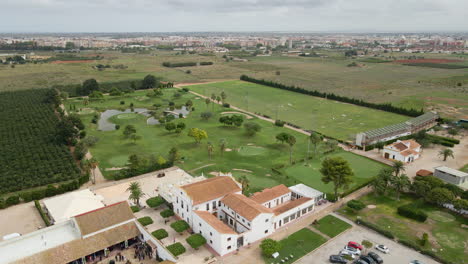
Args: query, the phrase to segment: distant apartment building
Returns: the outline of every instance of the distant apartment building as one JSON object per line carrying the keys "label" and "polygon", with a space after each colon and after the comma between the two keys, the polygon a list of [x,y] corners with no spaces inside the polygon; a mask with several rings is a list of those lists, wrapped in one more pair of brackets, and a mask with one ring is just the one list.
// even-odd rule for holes
{"label": "distant apartment building", "polygon": [[432,111],[423,114],[423,115],[413,118],[405,122],[392,125],[360,133],[357,134],[355,142],[357,146],[361,146],[361,147],[379,142],[383,142],[391,140],[412,134],[416,133],[422,130],[428,129],[436,125],[436,121],[439,117],[437,113]]}
{"label": "distant apartment building", "polygon": [[266,189],[249,197],[243,196],[241,184],[230,176],[219,176],[194,183],[174,187],[166,197],[172,197],[172,202],[175,213],[189,224],[193,231],[205,237],[208,245],[220,255],[225,255],[274,233],[276,229],[280,228],[312,212],[319,200],[324,198],[324,194],[305,185],[299,185],[288,187],[281,185]]}

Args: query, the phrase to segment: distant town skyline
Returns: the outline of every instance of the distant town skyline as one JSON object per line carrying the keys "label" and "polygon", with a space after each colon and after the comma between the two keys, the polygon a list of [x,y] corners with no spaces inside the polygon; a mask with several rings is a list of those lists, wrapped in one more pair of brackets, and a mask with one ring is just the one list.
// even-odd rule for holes
{"label": "distant town skyline", "polygon": [[131,1],[115,0],[84,0],[80,1],[64,0],[22,0],[10,1],[0,0],[3,12],[0,18],[0,32],[39,32],[153,32],[249,32],[255,31],[290,32],[329,32],[358,33],[429,32],[466,32],[467,19],[465,13],[468,8],[468,0],[355,0],[351,1],[339,0],[235,0],[227,1],[205,0],[196,1],[166,0],[135,0]]}

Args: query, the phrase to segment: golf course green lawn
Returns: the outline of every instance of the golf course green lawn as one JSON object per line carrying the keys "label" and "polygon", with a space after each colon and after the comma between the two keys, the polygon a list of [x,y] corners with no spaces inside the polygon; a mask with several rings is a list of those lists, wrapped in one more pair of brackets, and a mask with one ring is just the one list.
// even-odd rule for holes
{"label": "golf course green lawn", "polygon": [[227,94],[226,102],[251,112],[257,112],[268,115],[274,119],[284,120],[300,126],[306,129],[311,129],[332,137],[344,140],[353,140],[357,133],[405,121],[409,119],[409,117],[382,111],[315,97],[242,81],[228,81],[222,82],[187,86],[192,90],[199,93],[210,96],[212,93],[219,94],[223,91]]}
{"label": "golf course green lawn", "polygon": [[[397,239],[401,239],[412,242],[419,245],[423,232],[428,233],[430,243],[422,248],[426,250],[430,250],[443,259],[452,263],[466,263],[466,239],[468,236],[468,229],[461,227],[468,224],[468,219],[437,207],[428,204],[421,200],[416,200],[413,196],[407,195],[402,195],[399,201],[393,198],[391,193],[389,197],[371,193],[359,199],[367,205],[375,205],[375,208],[366,208],[358,212],[356,212],[345,206],[338,211],[354,221],[358,216],[364,220],[373,223],[381,227],[388,227],[388,229]],[[423,223],[401,216],[397,212],[397,208],[402,205],[411,203],[428,214],[428,219]]]}
{"label": "golf course green lawn", "polygon": [[[231,172],[236,176],[246,175],[249,180],[250,192],[257,191],[280,184],[284,184],[288,186],[299,183],[304,183],[322,191],[329,191],[332,186],[324,186],[318,175],[310,172],[319,170],[322,150],[320,145],[317,160],[312,161],[312,167],[304,169],[301,161],[307,152],[307,136],[289,129],[275,126],[271,123],[255,118],[243,121],[257,123],[263,128],[254,136],[247,135],[244,127],[235,127],[222,125],[218,120],[222,112],[234,110],[213,104],[207,106],[203,100],[190,93],[183,93],[177,100],[173,95],[182,91],[172,88],[163,90],[164,95],[160,98],[145,96],[148,91],[138,91],[118,97],[106,95],[103,100],[92,100],[86,104],[82,99],[72,98],[66,101],[65,106],[67,110],[80,114],[86,127],[87,135],[99,138],[98,142],[90,148],[91,153],[99,162],[99,166],[105,177],[110,178],[115,171],[105,170],[109,168],[126,167],[129,155],[136,154],[160,156],[167,158],[170,149],[175,146],[181,154],[182,159],[175,164],[195,176],[202,174],[209,177],[211,172]],[[111,109],[126,110],[132,103],[135,109],[144,108],[159,113],[168,107],[169,102],[173,102],[177,106],[184,105],[187,100],[191,100],[195,110],[185,118],[171,121],[175,123],[184,122],[187,128],[179,134],[167,131],[163,125],[148,125],[146,121],[148,117],[141,114],[130,113],[120,114],[109,118],[110,122],[120,125],[120,129],[112,131],[99,131],[96,124],[90,123],[96,113]],[[368,178],[375,176],[378,168],[384,166],[372,161],[353,154],[339,151],[329,155],[339,155],[348,160],[359,177]],[[297,142],[292,148],[293,161],[298,162],[290,169],[298,173],[291,173],[288,168],[289,164],[289,145],[276,142],[275,136],[281,132],[285,132],[295,136]],[[194,139],[187,135],[190,128],[200,128],[207,132],[208,138],[197,144]],[[133,125],[140,139],[133,141],[124,137],[123,132],[126,125]],[[208,120],[200,119],[200,113],[210,111],[214,115]],[[283,167],[287,174],[279,174],[272,171],[273,167]],[[220,152],[220,143],[223,139],[227,142],[225,153]],[[211,160],[208,153],[208,142],[212,144],[214,149]],[[155,105],[161,105],[158,109]],[[68,109],[77,109],[72,111]]]}
{"label": "golf course green lawn", "polygon": [[[281,244],[281,250],[278,252],[279,254],[278,260],[272,261],[272,258],[265,258],[264,256],[265,263],[274,263],[278,262],[286,257],[288,257],[287,261],[280,263],[292,263],[296,261],[301,257],[307,254],[321,245],[325,243],[327,239],[316,233],[307,228],[303,228],[284,239],[278,242]],[[294,256],[290,259],[290,255]]]}
{"label": "golf course green lawn", "polygon": [[312,226],[324,234],[327,235],[332,238],[352,227],[350,224],[332,215],[328,215],[318,220],[318,224]]}
{"label": "golf course green lawn", "polygon": [[[321,157],[311,160],[307,166],[305,162],[299,162],[285,169],[285,174],[309,186],[326,193],[333,193],[333,184],[331,183],[326,184],[321,181],[322,176],[320,172],[321,163],[325,157],[325,156],[321,156]],[[352,153],[344,151],[339,151],[326,156],[328,156],[339,156],[348,161],[354,173],[353,180],[355,181],[350,185],[350,189],[354,186],[359,185],[367,181],[371,178],[377,175],[378,171],[382,168],[386,166],[380,163],[361,156],[356,155]]]}

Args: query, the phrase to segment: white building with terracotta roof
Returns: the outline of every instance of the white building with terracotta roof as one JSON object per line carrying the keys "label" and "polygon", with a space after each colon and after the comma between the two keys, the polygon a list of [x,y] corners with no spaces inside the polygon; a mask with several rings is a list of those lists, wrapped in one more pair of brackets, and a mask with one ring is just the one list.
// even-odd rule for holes
{"label": "white building with terracotta roof", "polygon": [[400,161],[402,162],[409,163],[414,161],[420,157],[421,151],[421,145],[411,138],[410,140],[398,140],[391,144],[384,147],[382,156],[387,159]]}
{"label": "white building with terracotta roof", "polygon": [[283,185],[268,188],[249,197],[243,196],[241,185],[233,178],[229,176],[219,176],[202,181],[176,187],[173,192],[175,196],[173,202],[174,212],[189,224],[194,232],[202,235],[207,239],[207,244],[221,256],[232,252],[244,246],[273,234],[275,230],[304,216],[313,211],[318,200],[323,199],[323,193],[306,186],[307,192],[302,188],[296,188],[304,191],[297,193],[291,190],[298,185],[289,188]]}

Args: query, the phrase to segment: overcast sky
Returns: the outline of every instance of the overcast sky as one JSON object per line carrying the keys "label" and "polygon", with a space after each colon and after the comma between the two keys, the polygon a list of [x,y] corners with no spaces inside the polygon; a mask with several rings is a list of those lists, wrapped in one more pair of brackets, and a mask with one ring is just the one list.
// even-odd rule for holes
{"label": "overcast sky", "polygon": [[304,31],[365,32],[468,31],[468,0],[0,0],[0,32],[143,32],[204,31]]}

